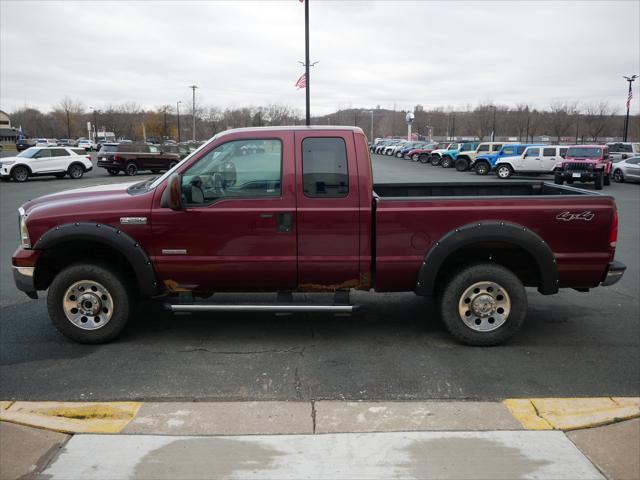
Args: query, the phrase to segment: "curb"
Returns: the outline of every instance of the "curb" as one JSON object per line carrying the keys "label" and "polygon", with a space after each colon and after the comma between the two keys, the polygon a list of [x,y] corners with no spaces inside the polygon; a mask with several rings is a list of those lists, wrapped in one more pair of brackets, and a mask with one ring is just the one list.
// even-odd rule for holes
{"label": "curb", "polygon": [[[566,431],[596,427],[640,417],[640,397],[593,397],[589,398],[537,398],[507,399],[502,402],[442,402],[438,401],[406,402],[233,402],[233,408],[253,416],[245,418],[246,426],[257,430],[248,433],[256,433],[270,423],[269,434],[290,433],[292,419],[308,418],[310,433],[386,431],[385,422],[403,425],[398,430],[429,430],[482,430],[493,424],[493,429],[512,429],[519,423],[525,430],[559,430]],[[221,402],[173,403],[167,402],[45,402],[0,401],[0,421],[4,421],[64,433],[98,433],[119,434],[134,420],[133,424],[150,425],[148,435],[162,425],[177,425],[179,429],[191,415],[193,420],[226,416],[231,406]],[[326,431],[319,424],[316,430],[316,406],[333,403],[338,407],[339,416],[317,419],[325,422],[332,420],[331,429]],[[462,423],[451,420],[451,409],[456,410],[456,405],[476,415],[482,422],[458,416]],[[511,415],[517,422],[505,428],[504,415]],[[434,428],[434,420],[439,415],[446,420]],[[263,406],[262,413],[251,414],[256,406]],[[146,413],[141,418],[135,419],[144,405]],[[181,408],[167,410],[166,405],[176,405]],[[503,407],[504,413],[496,412],[495,406]],[[368,407],[365,416],[358,406]],[[224,433],[214,429],[209,435]],[[198,412],[194,412],[192,405],[198,405]],[[306,408],[300,413],[301,408],[308,405],[309,416]],[[446,409],[449,416],[443,414]]]}
{"label": "curb", "polygon": [[542,398],[520,399],[506,399],[503,403],[524,428],[530,430],[559,430],[568,431],[596,427],[640,417],[640,397],[593,397],[591,398]]}
{"label": "curb", "polygon": [[107,402],[103,403],[93,402],[18,402],[0,402],[0,420],[9,422],[63,433],[120,433],[136,415],[142,404],[137,402]]}

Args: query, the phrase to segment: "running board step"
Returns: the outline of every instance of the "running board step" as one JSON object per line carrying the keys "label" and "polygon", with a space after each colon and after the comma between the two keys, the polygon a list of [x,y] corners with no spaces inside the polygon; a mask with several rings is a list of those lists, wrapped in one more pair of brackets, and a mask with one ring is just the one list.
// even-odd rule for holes
{"label": "running board step", "polygon": [[352,313],[358,309],[359,305],[316,305],[266,304],[262,305],[258,304],[239,304],[165,304],[165,308],[172,312],[218,312],[222,311],[233,312],[273,312],[277,313],[314,312],[345,313]]}

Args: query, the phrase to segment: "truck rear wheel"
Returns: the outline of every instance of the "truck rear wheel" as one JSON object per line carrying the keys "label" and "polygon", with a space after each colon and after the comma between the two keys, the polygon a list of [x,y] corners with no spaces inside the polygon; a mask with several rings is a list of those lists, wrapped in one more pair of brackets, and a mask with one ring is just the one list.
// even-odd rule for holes
{"label": "truck rear wheel", "polygon": [[436,166],[440,165],[441,160],[439,156],[435,155],[431,156],[430,157],[430,161],[429,161],[432,166]]}
{"label": "truck rear wheel", "polygon": [[137,174],[138,169],[137,165],[133,162],[129,162],[125,167],[125,171],[126,175],[131,176],[133,176]]}
{"label": "truck rear wheel", "polygon": [[456,170],[462,172],[468,170],[469,166],[469,164],[468,160],[464,159],[459,159],[455,162],[455,166]]}
{"label": "truck rear wheel", "polygon": [[444,168],[450,168],[452,163],[452,161],[451,157],[443,157],[441,160],[440,165]]}
{"label": "truck rear wheel", "polygon": [[525,290],[519,278],[508,269],[499,265],[488,263],[480,263],[463,269],[454,274],[446,285],[441,298],[441,317],[448,331],[460,342],[474,346],[488,346],[501,344],[515,334],[521,327],[526,317],[527,307],[527,298]]}
{"label": "truck rear wheel", "polygon": [[611,182],[611,175],[609,174],[605,174],[603,178],[603,182],[604,186],[610,186]]}
{"label": "truck rear wheel", "polygon": [[79,343],[105,343],[115,338],[125,327],[132,313],[133,305],[132,291],[120,273],[101,265],[89,263],[76,263],[64,269],[55,277],[48,290],[47,305],[50,318],[53,324],[62,334]]}
{"label": "truck rear wheel", "polygon": [[595,175],[594,182],[596,191],[597,190],[602,190],[603,186],[603,173],[601,172],[597,172]]}

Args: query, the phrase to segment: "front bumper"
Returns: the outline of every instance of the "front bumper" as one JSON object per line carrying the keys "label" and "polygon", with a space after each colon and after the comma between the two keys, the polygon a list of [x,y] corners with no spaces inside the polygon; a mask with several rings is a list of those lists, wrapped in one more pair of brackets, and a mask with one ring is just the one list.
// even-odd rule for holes
{"label": "front bumper", "polygon": [[614,260],[608,264],[604,279],[601,285],[604,286],[610,286],[618,282],[622,277],[627,267],[621,262]]}
{"label": "front bumper", "polygon": [[35,267],[24,267],[12,265],[14,282],[17,288],[25,293],[29,297],[33,299],[38,299],[37,291],[34,280]]}
{"label": "front bumper", "polygon": [[562,171],[557,173],[565,180],[571,180],[584,182],[588,182],[595,181],[596,175],[602,171]]}

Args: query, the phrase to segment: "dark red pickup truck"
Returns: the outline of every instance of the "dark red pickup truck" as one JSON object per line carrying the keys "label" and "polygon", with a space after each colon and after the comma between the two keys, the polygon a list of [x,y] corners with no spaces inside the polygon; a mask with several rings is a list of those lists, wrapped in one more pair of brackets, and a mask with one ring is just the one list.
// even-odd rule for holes
{"label": "dark red pickup truck", "polygon": [[[617,213],[613,198],[570,187],[537,182],[442,184],[372,184],[372,167],[363,131],[349,127],[285,127],[230,130],[217,135],[163,176],[143,182],[83,188],[50,195],[30,201],[19,210],[22,245],[12,258],[15,283],[32,298],[37,298],[37,291],[48,289],[48,310],[53,323],[62,333],[79,342],[96,343],[112,340],[124,328],[138,298],[157,298],[173,311],[310,311],[349,312],[355,307],[348,302],[348,290],[409,291],[439,299],[443,321],[454,337],[470,345],[493,345],[504,341],[517,331],[526,317],[527,299],[524,286],[536,287],[543,295],[554,294],[561,288],[584,290],[617,282],[626,268],[614,259],[617,231]],[[219,291],[280,291],[279,304],[230,305],[193,301]],[[334,304],[293,304],[289,292],[336,292]]]}

